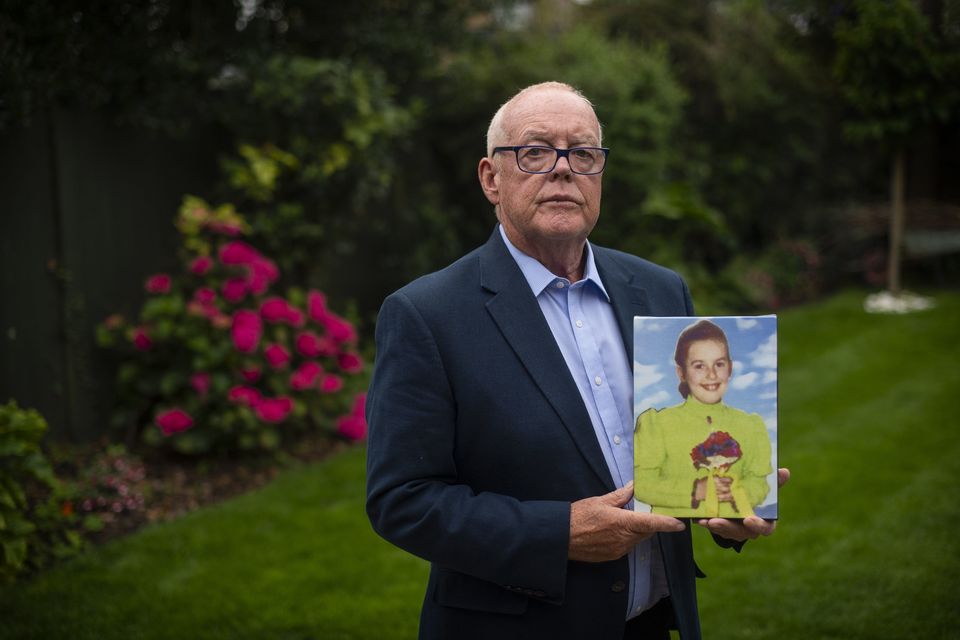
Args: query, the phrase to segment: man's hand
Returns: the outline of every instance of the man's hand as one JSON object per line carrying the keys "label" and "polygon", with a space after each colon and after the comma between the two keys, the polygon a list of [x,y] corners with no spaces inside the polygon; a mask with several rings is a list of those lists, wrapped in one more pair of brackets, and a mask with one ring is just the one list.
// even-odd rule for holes
{"label": "man's hand", "polygon": [[675,532],[684,530],[685,525],[675,518],[649,513],[638,513],[621,508],[633,498],[633,486],[632,481],[622,488],[604,495],[579,500],[571,504],[569,559],[586,562],[602,562],[616,560],[627,554],[636,544],[658,532]]}
{"label": "man's hand", "polygon": [[[741,522],[736,522],[720,518],[704,519],[698,520],[698,524],[705,527],[718,536],[731,540],[740,541],[750,540],[762,536],[770,536],[776,528],[777,523],[773,521],[766,521],[754,515],[746,518]],[[788,469],[782,467],[778,472],[778,487],[784,486],[790,478],[790,473]]]}

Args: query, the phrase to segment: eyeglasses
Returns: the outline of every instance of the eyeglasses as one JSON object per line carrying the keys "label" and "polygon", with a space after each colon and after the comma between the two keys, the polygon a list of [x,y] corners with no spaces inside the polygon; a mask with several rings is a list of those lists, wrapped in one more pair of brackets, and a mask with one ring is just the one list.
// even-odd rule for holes
{"label": "eyeglasses", "polygon": [[601,173],[604,169],[609,149],[597,147],[576,147],[568,149],[559,149],[547,146],[527,145],[521,146],[510,146],[494,147],[493,153],[508,151],[515,152],[518,166],[520,170],[527,173],[540,174],[548,173],[554,170],[559,158],[566,157],[572,173],[584,175],[593,175]]}

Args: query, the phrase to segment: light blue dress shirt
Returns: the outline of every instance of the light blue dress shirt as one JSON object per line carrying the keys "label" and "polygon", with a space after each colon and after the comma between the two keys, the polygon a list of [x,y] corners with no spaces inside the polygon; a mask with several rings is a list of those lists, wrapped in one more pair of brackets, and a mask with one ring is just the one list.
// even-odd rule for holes
{"label": "light blue dress shirt", "polygon": [[[624,486],[633,479],[633,395],[632,370],[610,300],[597,271],[591,246],[587,242],[583,278],[575,283],[554,274],[538,261],[514,247],[501,225],[499,230],[508,249],[531,287],[585,404],[606,463],[617,486]],[[631,577],[628,604],[627,619],[634,617],[668,594],[659,551],[649,538],[636,546],[628,557]],[[632,508],[632,500],[626,508]]]}

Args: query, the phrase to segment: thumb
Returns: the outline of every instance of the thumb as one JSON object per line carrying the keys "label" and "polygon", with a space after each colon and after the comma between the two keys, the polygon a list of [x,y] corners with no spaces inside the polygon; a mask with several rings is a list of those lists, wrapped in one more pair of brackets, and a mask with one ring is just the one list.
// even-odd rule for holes
{"label": "thumb", "polygon": [[604,495],[600,496],[602,502],[611,506],[621,507],[628,503],[633,498],[634,492],[634,485],[633,481],[629,481],[625,486]]}

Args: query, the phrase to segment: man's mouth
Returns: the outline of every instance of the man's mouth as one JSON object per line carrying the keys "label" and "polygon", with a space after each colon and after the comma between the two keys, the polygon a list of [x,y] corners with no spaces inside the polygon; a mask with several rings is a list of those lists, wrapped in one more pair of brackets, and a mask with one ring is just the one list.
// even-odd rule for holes
{"label": "man's mouth", "polygon": [[580,204],[577,200],[570,196],[565,196],[559,195],[557,196],[552,196],[541,200],[542,203],[555,202],[561,203],[565,203]]}

